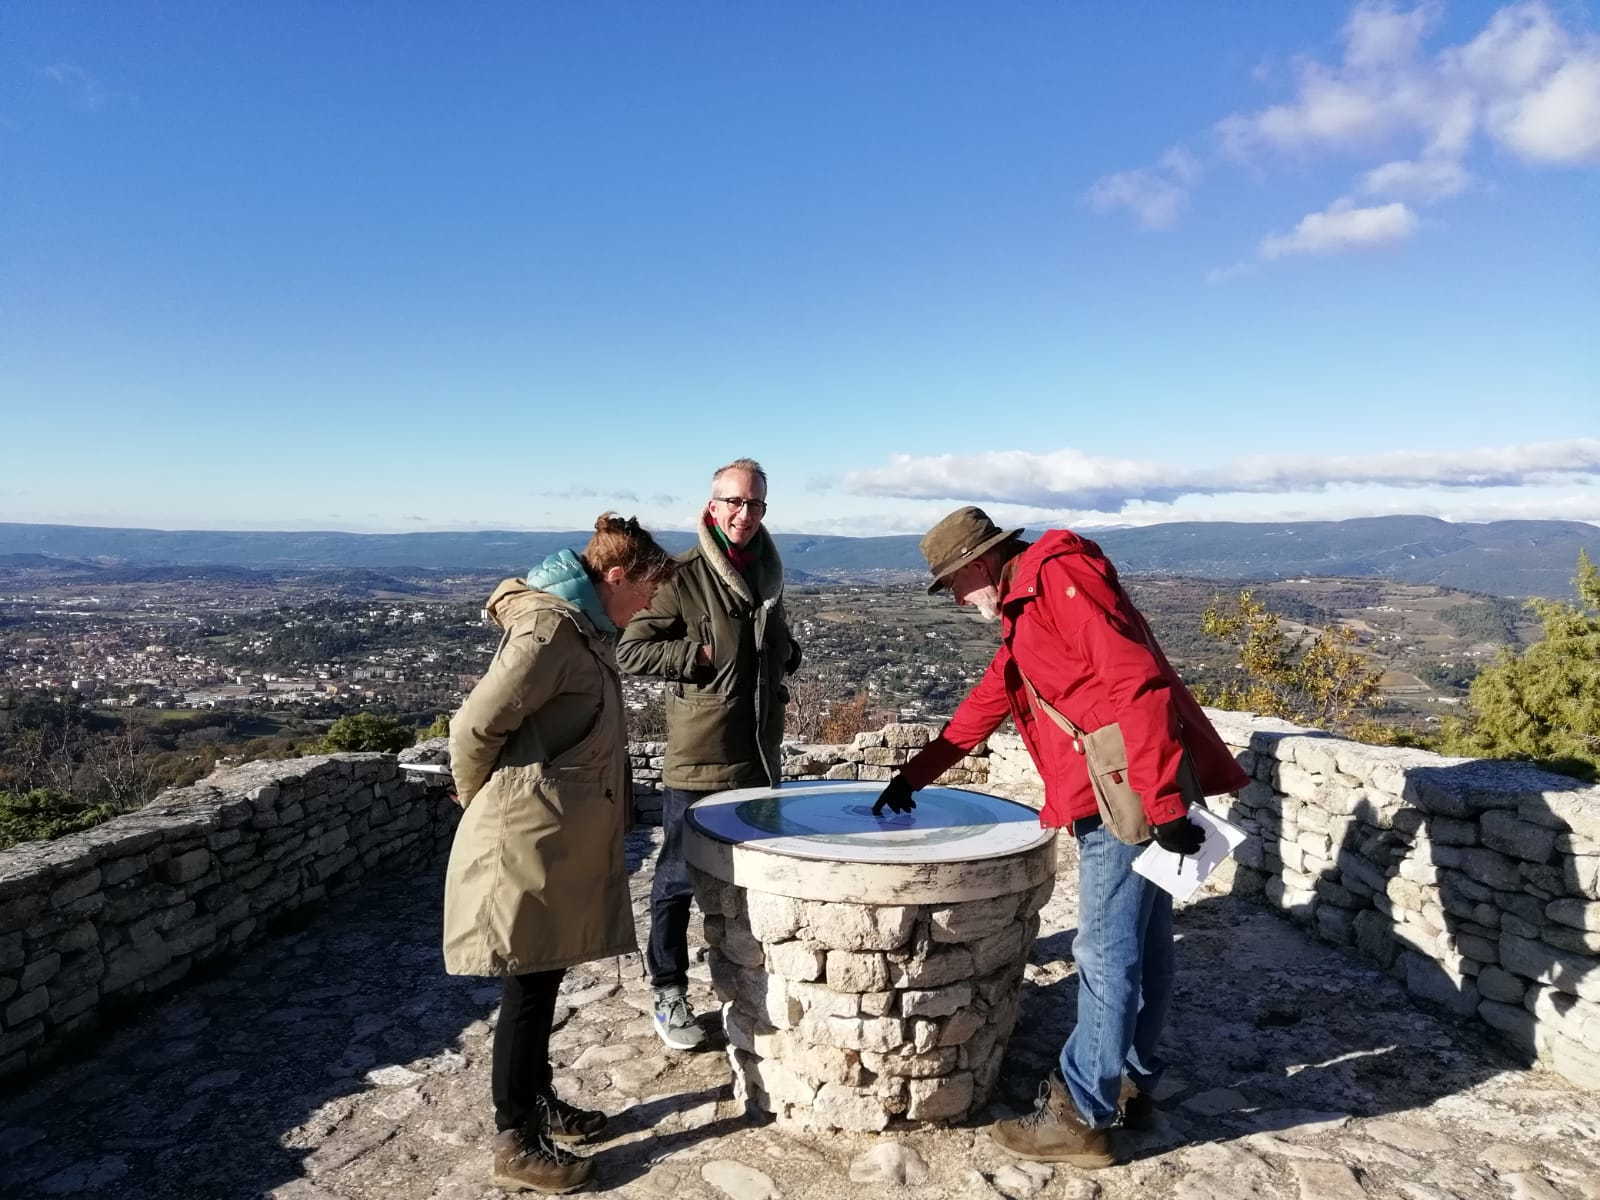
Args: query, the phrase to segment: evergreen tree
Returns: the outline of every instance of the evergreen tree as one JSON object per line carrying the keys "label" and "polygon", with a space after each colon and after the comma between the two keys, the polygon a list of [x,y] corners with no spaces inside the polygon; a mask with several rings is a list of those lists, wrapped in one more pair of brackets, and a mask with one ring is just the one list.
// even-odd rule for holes
{"label": "evergreen tree", "polygon": [[1470,686],[1468,721],[1448,724],[1440,748],[1452,753],[1532,761],[1586,779],[1600,778],[1600,572],[1584,552],[1580,552],[1575,580],[1577,604],[1541,599],[1528,601],[1543,625],[1543,638],[1519,654],[1505,653],[1497,664],[1482,671]]}

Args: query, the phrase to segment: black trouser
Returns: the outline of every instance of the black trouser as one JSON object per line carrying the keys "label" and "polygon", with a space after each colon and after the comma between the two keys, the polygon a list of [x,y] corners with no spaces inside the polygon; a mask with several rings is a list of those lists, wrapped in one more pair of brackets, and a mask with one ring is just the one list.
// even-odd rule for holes
{"label": "black trouser", "polygon": [[497,1130],[531,1127],[537,1114],[536,1098],[552,1091],[552,1072],[549,1061],[549,1045],[559,986],[565,973],[565,968],[505,978],[501,1008],[494,1036],[492,1064],[492,1090]]}
{"label": "black trouser", "polygon": [[663,793],[662,816],[664,837],[658,856],[651,894],[651,926],[646,951],[646,962],[651,984],[656,989],[682,992],[686,989],[688,962],[687,929],[693,892],[683,854],[683,827],[687,806],[711,792],[666,788]]}

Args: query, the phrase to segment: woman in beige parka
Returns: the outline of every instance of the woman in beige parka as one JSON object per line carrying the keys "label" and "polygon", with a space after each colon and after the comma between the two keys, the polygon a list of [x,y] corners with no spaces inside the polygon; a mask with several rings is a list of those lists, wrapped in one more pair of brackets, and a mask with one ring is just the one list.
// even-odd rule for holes
{"label": "woman in beige parka", "polygon": [[492,1087],[497,1129],[492,1182],[503,1187],[565,1193],[583,1186],[591,1174],[592,1160],[571,1155],[557,1143],[579,1142],[604,1126],[604,1114],[567,1105],[554,1092],[548,1047],[559,984],[568,966],[637,951],[622,847],[631,801],[625,718],[614,648],[617,632],[643,607],[676,564],[635,521],[604,514],[581,555],[561,550],[522,579],[505,580],[492,595],[485,611],[505,633],[489,667],[450,723],[451,768],[464,813],[451,847],[444,905],[444,956],[450,974],[503,976],[504,992],[494,1040]]}

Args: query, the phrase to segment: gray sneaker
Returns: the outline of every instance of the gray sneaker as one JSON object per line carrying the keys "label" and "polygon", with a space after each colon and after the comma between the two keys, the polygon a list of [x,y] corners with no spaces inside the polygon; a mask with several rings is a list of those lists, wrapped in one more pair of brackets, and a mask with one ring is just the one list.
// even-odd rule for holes
{"label": "gray sneaker", "polygon": [[691,1050],[701,1045],[705,1039],[704,1031],[697,1022],[685,996],[680,993],[657,993],[653,1017],[653,1026],[658,1037],[671,1050]]}

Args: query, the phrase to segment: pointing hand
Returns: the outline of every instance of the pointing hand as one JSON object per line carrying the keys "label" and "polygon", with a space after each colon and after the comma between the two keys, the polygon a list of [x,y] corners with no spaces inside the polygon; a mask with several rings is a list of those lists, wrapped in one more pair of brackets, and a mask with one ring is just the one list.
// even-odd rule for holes
{"label": "pointing hand", "polygon": [[872,809],[873,816],[881,816],[883,808],[887,805],[893,813],[899,814],[915,810],[916,804],[912,789],[902,774],[895,774],[882,791]]}

